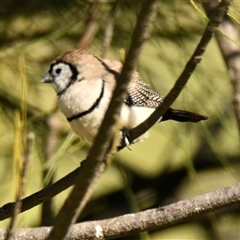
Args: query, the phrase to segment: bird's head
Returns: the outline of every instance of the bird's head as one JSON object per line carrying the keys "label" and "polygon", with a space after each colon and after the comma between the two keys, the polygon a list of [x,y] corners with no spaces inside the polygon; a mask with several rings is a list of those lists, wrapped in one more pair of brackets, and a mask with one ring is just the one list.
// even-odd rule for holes
{"label": "bird's head", "polygon": [[52,63],[49,70],[44,76],[41,81],[42,82],[47,83],[51,83],[57,94],[59,95],[63,92],[75,82],[77,78],[78,72],[76,67],[72,64],[67,62],[61,61],[56,61]]}

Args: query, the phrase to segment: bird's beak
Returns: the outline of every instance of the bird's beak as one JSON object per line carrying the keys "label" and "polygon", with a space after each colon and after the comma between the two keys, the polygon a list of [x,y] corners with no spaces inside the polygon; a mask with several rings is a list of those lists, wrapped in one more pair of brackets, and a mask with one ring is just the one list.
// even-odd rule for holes
{"label": "bird's beak", "polygon": [[53,79],[52,75],[51,75],[48,71],[41,80],[41,82],[46,83],[52,83]]}

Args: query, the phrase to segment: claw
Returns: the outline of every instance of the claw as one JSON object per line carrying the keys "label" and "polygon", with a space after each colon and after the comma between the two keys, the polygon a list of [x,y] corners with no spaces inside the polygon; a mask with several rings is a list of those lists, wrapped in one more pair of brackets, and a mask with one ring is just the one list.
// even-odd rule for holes
{"label": "claw", "polygon": [[121,129],[122,133],[123,141],[127,148],[131,151],[129,139],[130,138],[129,131],[127,128],[123,128]]}
{"label": "claw", "polygon": [[130,143],[127,137],[125,135],[124,140],[124,142],[127,148],[131,151],[130,144]]}

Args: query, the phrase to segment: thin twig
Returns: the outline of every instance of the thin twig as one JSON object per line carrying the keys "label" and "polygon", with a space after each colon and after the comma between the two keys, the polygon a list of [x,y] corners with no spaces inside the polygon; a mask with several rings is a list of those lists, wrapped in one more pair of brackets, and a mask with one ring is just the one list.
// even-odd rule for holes
{"label": "thin twig", "polygon": [[[22,203],[22,212],[30,209],[55,196],[61,192],[65,190],[71,186],[75,183],[78,175],[82,174],[83,169],[80,167],[67,175],[56,182],[51,186],[49,186],[29,196],[21,201]],[[10,217],[13,211],[14,207],[14,203],[8,203],[6,204],[0,208],[0,220],[3,220]],[[131,136],[133,137],[134,136],[138,137],[139,136],[143,133],[147,131],[149,126],[144,125],[137,131],[131,130],[129,130],[133,132]],[[227,7],[229,3],[230,5],[230,0],[226,0],[221,3],[225,3],[225,8],[224,12],[221,6],[221,14],[224,15],[227,10]],[[211,24],[213,20],[211,18],[208,27],[212,25]],[[213,36],[209,35],[210,39]]]}
{"label": "thin twig", "polygon": [[[43,185],[44,187],[52,185],[54,180],[54,174],[52,171],[50,174],[50,166],[49,162],[59,146],[59,133],[61,125],[57,116],[59,109],[56,107],[50,116],[46,119],[47,127],[47,133],[46,140],[45,142],[43,152],[44,150],[44,161],[43,163],[44,167],[42,171],[43,181]],[[49,226],[53,224],[54,214],[52,203],[52,199],[48,199],[50,200],[44,202],[42,206],[41,219],[41,226]]]}
{"label": "thin twig", "polygon": [[99,20],[101,16],[101,10],[100,12],[101,7],[101,3],[99,1],[95,1],[90,7],[88,12],[86,16],[87,16],[86,22],[85,25],[84,30],[77,45],[78,45],[79,48],[83,49],[87,49],[88,47],[91,43],[99,27]]}
{"label": "thin twig", "polygon": [[[82,172],[82,166],[76,169],[64,177],[57,181],[52,185],[48,186],[37,192],[21,200],[22,208],[21,207],[21,212],[27,211],[28,210],[52,198],[60,193],[73,185],[76,181],[78,175],[83,173]],[[0,221],[8,218],[12,216],[15,204],[15,202],[11,202],[13,203],[8,203],[4,205],[0,208]]]}
{"label": "thin twig", "polygon": [[101,58],[104,58],[106,55],[110,45],[112,38],[114,27],[114,22],[117,11],[118,1],[120,0],[115,0],[115,2],[110,4],[112,5],[111,8],[109,16],[105,30],[105,35],[102,47]]}
{"label": "thin twig", "polygon": [[155,14],[159,0],[149,0],[143,2],[136,26],[133,33],[131,45],[128,52],[125,63],[119,78],[110,103],[100,129],[90,150],[87,159],[83,165],[83,173],[78,176],[76,184],[60,211],[55,225],[47,238],[52,240],[56,239],[59,240],[65,237],[70,227],[75,221],[85,206],[92,193],[97,181],[101,174],[105,169],[105,164],[104,159],[109,154],[110,144],[116,130],[116,124],[119,120],[119,115],[122,104],[126,96],[126,90],[129,83],[136,68],[137,61],[140,55],[143,44],[149,35],[149,28]]}
{"label": "thin twig", "polygon": [[217,7],[215,12],[212,16],[205,30],[199,43],[190,59],[186,65],[182,73],[177,80],[175,84],[171,90],[165,98],[163,102],[152,114],[147,120],[140,124],[136,127],[130,130],[130,142],[131,142],[138,137],[144,133],[148,129],[154,125],[158,120],[169,108],[179,95],[189,79],[195,69],[197,65],[201,60],[204,53],[216,29],[219,25],[223,19],[226,14],[231,1],[232,0],[223,0]]}
{"label": "thin twig", "polygon": [[7,231],[6,238],[4,239],[8,240],[10,239],[13,233],[14,223],[15,225],[17,215],[21,212],[22,201],[20,200],[24,194],[24,188],[26,179],[26,175],[29,162],[32,151],[34,141],[35,137],[34,132],[33,134],[32,132],[27,135],[26,147],[23,159],[21,172],[19,186],[16,198],[16,203],[15,201],[13,210],[12,214],[12,217]]}
{"label": "thin twig", "polygon": [[[238,184],[220,189],[215,191],[206,193],[189,199],[180,201],[169,205],[132,214],[127,214],[122,216],[104,220],[80,223],[72,226],[68,235],[64,240],[77,239],[94,239],[98,233],[102,233],[103,239],[112,239],[134,234],[145,231],[159,229],[192,219],[193,217],[227,207],[240,202],[240,182]],[[13,234],[14,239],[23,240],[28,240],[32,239],[45,240],[52,227],[42,227],[40,228],[33,228],[19,229]],[[3,240],[5,230],[0,230],[0,240]]]}
{"label": "thin twig", "polygon": [[[236,43],[240,43],[239,30],[239,25],[235,23],[230,17],[226,15],[223,20],[219,27],[221,32],[216,32],[216,39],[224,60],[228,68],[229,73],[229,77],[233,86],[233,107],[235,114],[237,122],[240,137],[240,66],[240,51],[239,47]],[[219,1],[210,1],[202,0],[202,4],[209,17],[211,16],[212,12],[214,12]],[[225,37],[226,36],[231,37],[231,40]],[[221,33],[222,31],[224,35]]]}

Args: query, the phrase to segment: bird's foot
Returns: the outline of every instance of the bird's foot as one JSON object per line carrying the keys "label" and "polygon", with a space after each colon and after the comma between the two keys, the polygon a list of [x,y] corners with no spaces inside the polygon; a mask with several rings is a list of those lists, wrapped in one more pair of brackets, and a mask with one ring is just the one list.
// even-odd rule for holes
{"label": "bird's foot", "polygon": [[121,129],[122,133],[122,138],[123,144],[125,144],[128,149],[131,150],[130,147],[130,143],[129,139],[130,141],[130,136],[129,129],[125,128],[123,128]]}

